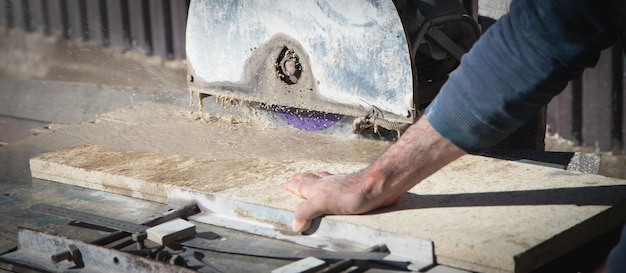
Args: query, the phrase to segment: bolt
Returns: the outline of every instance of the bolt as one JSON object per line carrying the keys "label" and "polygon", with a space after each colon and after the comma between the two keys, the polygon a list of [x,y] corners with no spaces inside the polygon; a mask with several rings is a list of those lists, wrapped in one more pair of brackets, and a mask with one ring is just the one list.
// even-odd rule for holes
{"label": "bolt", "polygon": [[274,64],[276,69],[278,78],[288,85],[296,84],[299,79],[302,72],[302,66],[299,61],[299,57],[293,50],[288,48],[285,46],[279,54],[277,59]]}
{"label": "bolt", "polygon": [[285,71],[284,71],[286,75],[294,75],[296,71],[296,64],[294,59],[289,59],[285,61],[284,62],[284,67]]}
{"label": "bolt", "polygon": [[77,262],[81,260],[82,257],[80,252],[77,247],[73,244],[69,244],[71,245],[68,245],[68,250],[59,252],[51,256],[51,262],[55,264],[66,260],[72,262],[76,264]]}
{"label": "bolt", "polygon": [[69,260],[71,257],[71,252],[69,251],[63,251],[52,255],[51,258],[52,263],[54,263],[55,264],[65,260]]}

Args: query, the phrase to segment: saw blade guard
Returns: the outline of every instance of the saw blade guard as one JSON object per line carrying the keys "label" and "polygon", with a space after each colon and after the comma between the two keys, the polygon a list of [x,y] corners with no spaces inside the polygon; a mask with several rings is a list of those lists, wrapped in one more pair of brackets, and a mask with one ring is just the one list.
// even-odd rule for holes
{"label": "saw blade guard", "polygon": [[187,22],[186,47],[190,91],[205,94],[261,103],[270,106],[275,105],[359,117],[373,107],[380,109],[386,119],[412,124],[415,117],[413,101],[413,78],[410,53],[404,29],[392,0],[362,0],[334,1],[328,0],[280,1],[204,1],[191,1]]}

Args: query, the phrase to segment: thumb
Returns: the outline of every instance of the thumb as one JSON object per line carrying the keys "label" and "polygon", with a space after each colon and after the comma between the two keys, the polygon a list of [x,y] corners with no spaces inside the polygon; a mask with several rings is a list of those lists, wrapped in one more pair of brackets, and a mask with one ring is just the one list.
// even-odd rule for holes
{"label": "thumb", "polygon": [[311,201],[303,201],[297,206],[294,214],[294,218],[291,223],[293,231],[298,232],[302,232],[308,229],[311,225],[312,220],[317,217],[324,215],[324,212],[314,206]]}

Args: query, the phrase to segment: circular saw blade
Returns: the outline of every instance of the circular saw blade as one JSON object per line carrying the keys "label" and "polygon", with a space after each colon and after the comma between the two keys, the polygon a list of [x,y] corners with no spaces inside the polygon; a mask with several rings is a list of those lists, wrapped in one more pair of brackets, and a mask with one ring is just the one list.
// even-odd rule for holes
{"label": "circular saw blade", "polygon": [[279,118],[291,126],[298,129],[309,131],[320,131],[331,127],[341,120],[344,116],[340,114],[329,113],[296,108],[276,105],[272,105],[271,109]]}

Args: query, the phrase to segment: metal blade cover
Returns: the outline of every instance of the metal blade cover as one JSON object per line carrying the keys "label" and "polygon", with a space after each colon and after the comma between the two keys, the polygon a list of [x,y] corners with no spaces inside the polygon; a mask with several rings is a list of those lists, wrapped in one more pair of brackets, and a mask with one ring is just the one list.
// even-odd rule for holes
{"label": "metal blade cover", "polygon": [[282,0],[269,2],[252,0],[234,1],[219,0],[215,1],[192,1],[189,10],[186,37],[186,48],[190,91],[225,97],[310,110],[354,116],[362,116],[364,110],[373,105],[385,112],[385,118],[411,123],[413,119],[413,79],[408,45],[402,24],[392,0],[353,0],[341,1],[323,0],[291,1]]}

